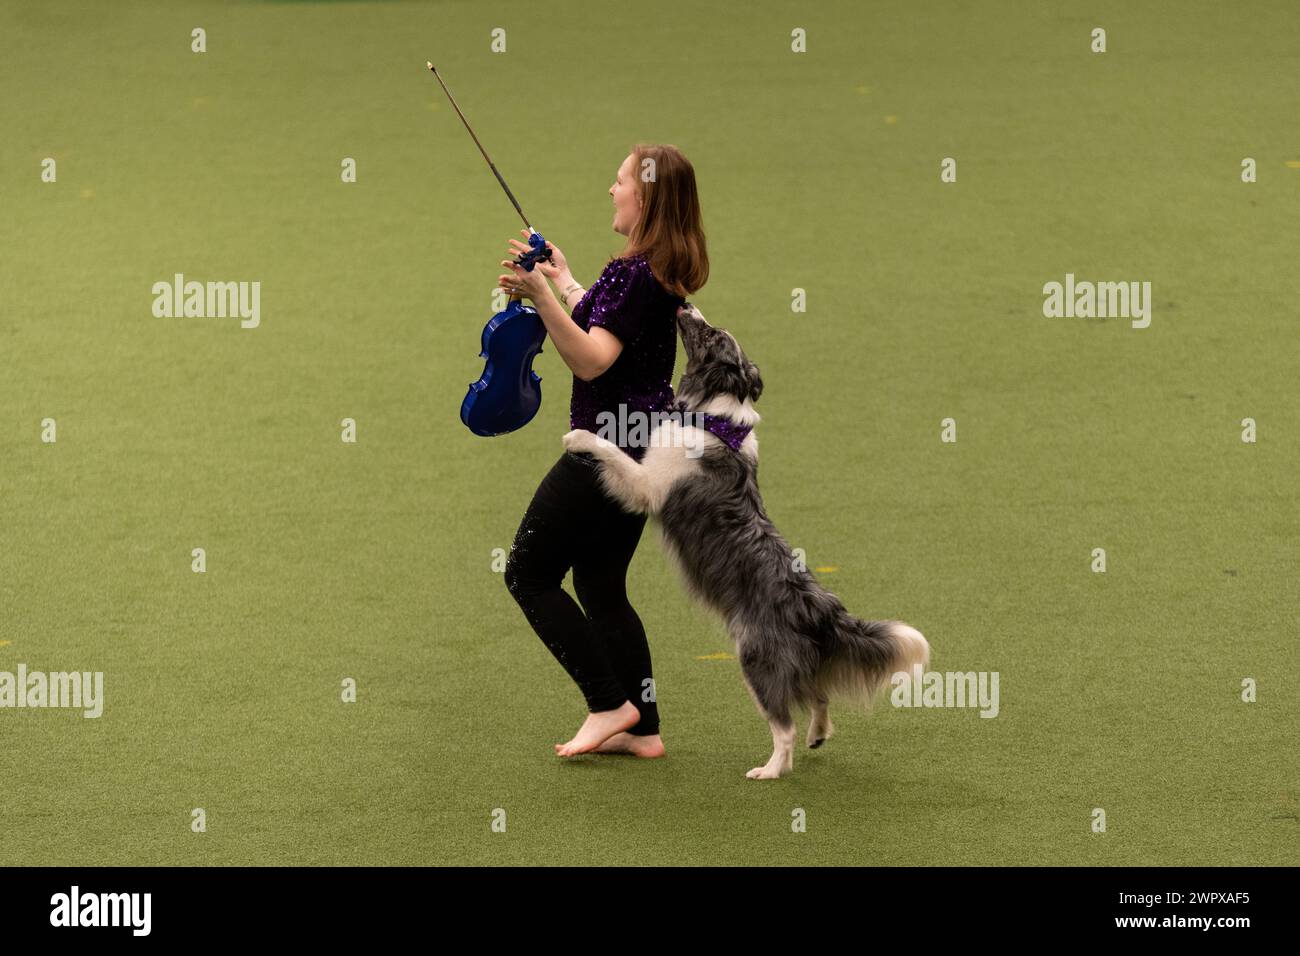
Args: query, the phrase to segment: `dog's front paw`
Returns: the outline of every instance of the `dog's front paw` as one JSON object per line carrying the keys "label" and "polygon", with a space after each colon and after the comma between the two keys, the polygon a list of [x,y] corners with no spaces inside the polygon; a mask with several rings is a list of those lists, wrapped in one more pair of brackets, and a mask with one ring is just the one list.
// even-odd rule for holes
{"label": "dog's front paw", "polygon": [[579,429],[569,431],[563,437],[563,443],[566,450],[576,452],[595,452],[598,446],[599,437],[587,430]]}
{"label": "dog's front paw", "polygon": [[746,776],[750,779],[777,779],[782,775],[783,771],[780,767],[774,769],[767,765],[754,768],[747,772]]}

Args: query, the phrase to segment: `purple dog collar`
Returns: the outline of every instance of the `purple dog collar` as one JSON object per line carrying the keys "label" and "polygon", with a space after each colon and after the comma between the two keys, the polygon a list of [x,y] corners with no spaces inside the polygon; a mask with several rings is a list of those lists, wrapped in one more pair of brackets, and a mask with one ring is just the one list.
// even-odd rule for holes
{"label": "purple dog collar", "polygon": [[682,401],[678,401],[671,406],[671,410],[682,415],[688,414],[697,419],[702,417],[704,429],[719,438],[731,449],[738,452],[743,442],[752,430],[752,425],[738,423],[724,416],[716,416],[706,413],[691,412]]}

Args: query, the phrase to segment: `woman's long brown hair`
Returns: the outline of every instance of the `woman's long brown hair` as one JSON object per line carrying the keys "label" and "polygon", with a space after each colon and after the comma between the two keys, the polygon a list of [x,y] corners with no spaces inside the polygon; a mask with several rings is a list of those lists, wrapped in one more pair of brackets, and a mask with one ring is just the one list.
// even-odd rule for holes
{"label": "woman's long brown hair", "polygon": [[[634,158],[633,171],[641,201],[640,215],[619,258],[644,254],[656,279],[670,293],[684,297],[691,295],[705,284],[710,271],[694,171],[690,161],[673,145],[637,144],[630,151]],[[653,170],[653,178],[646,179],[646,168]]]}

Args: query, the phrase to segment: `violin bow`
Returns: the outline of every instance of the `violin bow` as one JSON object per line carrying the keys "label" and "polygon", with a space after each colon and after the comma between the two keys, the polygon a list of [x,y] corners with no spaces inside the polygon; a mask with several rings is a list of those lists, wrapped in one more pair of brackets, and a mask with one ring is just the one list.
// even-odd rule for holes
{"label": "violin bow", "polygon": [[529,233],[529,242],[532,247],[529,252],[521,254],[515,261],[527,271],[532,271],[535,262],[541,260],[551,260],[551,254],[542,236],[531,226],[520,205],[478,139],[442,78],[431,61],[427,61],[427,66],[442,87],[453,107],[503,189],[523,221]]}

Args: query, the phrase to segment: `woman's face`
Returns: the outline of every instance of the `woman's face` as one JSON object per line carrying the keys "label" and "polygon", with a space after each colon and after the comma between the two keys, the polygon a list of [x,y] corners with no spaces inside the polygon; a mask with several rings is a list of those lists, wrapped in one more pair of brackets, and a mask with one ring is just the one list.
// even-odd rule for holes
{"label": "woman's face", "polygon": [[628,236],[635,225],[640,212],[641,203],[635,179],[635,155],[629,154],[618,170],[615,183],[610,188],[610,194],[613,199],[614,210],[613,229],[618,234]]}

